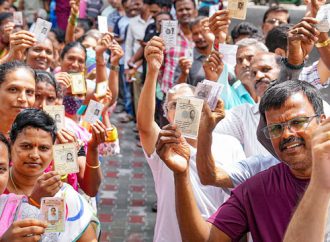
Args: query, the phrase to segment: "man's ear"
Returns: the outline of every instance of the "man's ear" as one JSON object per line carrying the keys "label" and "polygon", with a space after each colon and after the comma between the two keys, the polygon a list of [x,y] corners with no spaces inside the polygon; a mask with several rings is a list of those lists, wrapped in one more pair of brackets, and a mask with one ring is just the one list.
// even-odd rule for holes
{"label": "man's ear", "polygon": [[280,48],[276,48],[274,53],[282,57],[286,57],[286,51],[284,49]]}
{"label": "man's ear", "polygon": [[321,114],[320,117],[320,123],[324,122],[326,118],[326,115],[325,114]]}

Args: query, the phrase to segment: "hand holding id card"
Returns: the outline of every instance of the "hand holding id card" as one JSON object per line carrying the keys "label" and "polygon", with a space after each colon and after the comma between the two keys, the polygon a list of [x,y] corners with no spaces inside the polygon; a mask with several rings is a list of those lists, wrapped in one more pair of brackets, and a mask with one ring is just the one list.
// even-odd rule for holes
{"label": "hand holding id card", "polygon": [[64,105],[48,105],[50,106],[45,106],[44,105],[43,110],[47,113],[55,120],[57,128],[57,130],[61,130],[61,129],[65,128],[65,109]]}
{"label": "hand holding id card", "polygon": [[76,144],[74,143],[68,143],[66,144],[57,144],[53,146],[54,169],[56,171],[61,175],[69,174],[74,173],[78,173],[79,171],[79,167],[77,161],[77,153]]}
{"label": "hand holding id card", "polygon": [[102,109],[103,111],[104,105],[101,103],[97,102],[93,100],[90,100],[88,107],[85,114],[84,121],[88,122],[88,123],[92,124],[96,123],[97,120],[99,120],[102,114]]}
{"label": "hand holding id card", "polygon": [[174,123],[178,126],[181,131],[183,136],[189,138],[193,139],[197,139],[200,121],[204,100],[199,99],[194,97],[180,97],[182,98],[178,98],[176,106],[174,121]]}
{"label": "hand holding id card", "polygon": [[176,47],[177,38],[178,30],[178,21],[174,20],[163,20],[161,23],[161,37],[164,41],[166,49],[170,49],[171,48]]}
{"label": "hand holding id card", "polygon": [[46,197],[41,199],[40,215],[40,219],[47,222],[47,227],[45,230],[46,233],[59,232],[64,232],[65,230],[65,217],[66,211],[65,206],[65,202],[63,198],[51,197]]}
{"label": "hand holding id card", "polygon": [[71,79],[71,90],[72,94],[85,94],[87,92],[86,81],[83,73],[70,73]]}
{"label": "hand holding id card", "polygon": [[47,37],[52,25],[52,23],[47,21],[40,18],[38,18],[36,22],[35,27],[34,26],[33,33],[35,34],[37,42],[44,42]]}

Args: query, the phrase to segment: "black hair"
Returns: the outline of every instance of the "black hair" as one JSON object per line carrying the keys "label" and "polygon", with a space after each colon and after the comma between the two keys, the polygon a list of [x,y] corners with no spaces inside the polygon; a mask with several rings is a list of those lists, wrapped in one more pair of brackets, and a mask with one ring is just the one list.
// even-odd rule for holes
{"label": "black hair", "polygon": [[123,5],[130,0],[122,0],[121,3]]}
{"label": "black hair", "polygon": [[288,23],[290,23],[290,16],[288,10],[286,8],[279,6],[273,6],[269,8],[264,14],[263,18],[263,22],[264,24],[269,14],[273,12],[284,12],[288,14],[287,24]]}
{"label": "black hair", "polygon": [[150,0],[150,4],[149,2],[150,6],[151,4],[155,4],[162,8],[165,7],[169,8],[169,10],[172,6],[172,2],[167,0]]}
{"label": "black hair", "polygon": [[265,112],[271,109],[278,109],[282,107],[288,98],[294,94],[301,92],[307,97],[309,101],[312,105],[315,112],[318,115],[324,114],[323,104],[322,97],[319,91],[312,85],[307,82],[303,81],[295,80],[290,80],[286,81],[276,81],[270,85],[264,94],[260,101],[259,110],[262,117],[265,118]]}
{"label": "black hair", "polygon": [[51,135],[53,143],[55,142],[57,129],[56,124],[53,118],[45,112],[42,110],[31,108],[27,108],[29,109],[25,109],[18,114],[12,125],[12,127],[9,134],[10,138],[12,144],[16,141],[17,137],[24,129],[28,127],[37,128],[41,129],[47,132]]}
{"label": "black hair", "polygon": [[0,5],[4,4],[7,0],[0,0]]}
{"label": "black hair", "polygon": [[280,48],[286,51],[287,49],[287,34],[289,30],[293,25],[291,24],[283,24],[275,27],[271,30],[268,33],[265,40],[265,44],[269,50],[270,52],[274,52],[275,54],[275,50],[278,48]]}
{"label": "black hair", "polygon": [[7,62],[3,64],[0,65],[0,86],[6,79],[7,74],[8,74],[18,69],[23,68],[29,71],[34,78],[35,80],[36,78],[35,71],[30,67],[26,64],[22,62],[18,61],[14,61],[10,62]]}
{"label": "black hair", "polygon": [[247,35],[249,39],[250,38],[261,39],[262,37],[262,35],[260,29],[255,26],[255,25],[249,22],[242,22],[238,24],[232,29],[231,34],[232,40],[234,41],[240,37],[242,35]]}
{"label": "black hair", "polygon": [[202,16],[209,17],[209,7],[207,6],[205,6],[198,9],[198,16]]}
{"label": "black hair", "polygon": [[54,29],[49,30],[54,33],[56,38],[59,43],[65,43],[65,33],[62,29],[58,28],[54,28]]}
{"label": "black hair", "polygon": [[166,15],[170,16],[170,19],[173,20],[173,18],[170,12],[166,12],[162,11],[158,13],[154,16],[154,19],[157,19],[155,18],[161,15]]}
{"label": "black hair", "polygon": [[79,27],[83,29],[85,33],[90,29],[91,29],[92,25],[92,23],[89,19],[85,19],[79,18],[77,20],[77,27]]}
{"label": "black hair", "polygon": [[199,16],[197,17],[190,22],[189,25],[190,30],[196,25],[200,23],[201,21],[202,20],[206,18],[207,17],[201,16]]}
{"label": "black hair", "polygon": [[6,147],[8,152],[8,156],[9,158],[8,163],[11,159],[10,154],[11,154],[10,150],[11,150],[9,141],[8,140],[0,131],[0,143],[3,143]]}
{"label": "black hair", "polygon": [[67,44],[66,44],[61,53],[60,58],[61,59],[63,60],[65,55],[66,55],[69,50],[76,47],[80,48],[84,51],[85,55],[85,61],[87,57],[87,53],[85,48],[80,42],[76,41],[72,42],[71,42]]}
{"label": "black hair", "polygon": [[3,21],[9,18],[12,18],[13,16],[14,15],[10,12],[0,12],[0,25],[1,25]]}
{"label": "black hair", "polygon": [[[183,0],[174,0],[173,2],[175,10],[176,8],[176,3],[181,1],[185,1]],[[194,0],[190,0],[193,4],[193,5],[196,10],[196,2]]]}
{"label": "black hair", "polygon": [[36,81],[37,85],[39,82],[47,83],[54,87],[56,93],[56,97],[62,98],[62,91],[59,84],[58,83],[53,74],[50,73],[46,71],[42,70],[36,70]]}

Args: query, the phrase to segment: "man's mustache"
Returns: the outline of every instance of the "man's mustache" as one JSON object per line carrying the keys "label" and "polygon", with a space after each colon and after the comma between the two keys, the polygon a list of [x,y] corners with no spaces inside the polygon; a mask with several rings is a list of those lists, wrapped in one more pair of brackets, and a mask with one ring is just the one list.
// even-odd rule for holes
{"label": "man's mustache", "polygon": [[290,136],[290,137],[281,141],[279,145],[280,151],[283,151],[284,149],[284,147],[286,144],[295,142],[298,143],[305,144],[305,142],[303,138],[298,137],[294,136]]}

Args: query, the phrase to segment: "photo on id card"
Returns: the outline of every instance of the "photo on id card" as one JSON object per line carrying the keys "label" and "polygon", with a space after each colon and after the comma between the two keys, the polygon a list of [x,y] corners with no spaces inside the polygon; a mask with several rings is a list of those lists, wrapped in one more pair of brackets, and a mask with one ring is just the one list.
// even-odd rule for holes
{"label": "photo on id card", "polygon": [[55,120],[56,126],[58,131],[64,128],[65,128],[65,109],[64,105],[47,105],[43,107],[43,110],[47,113]]}
{"label": "photo on id card", "polygon": [[61,175],[70,174],[79,172],[79,167],[77,161],[77,151],[76,144],[74,143],[68,143],[64,144],[57,144],[53,146],[53,150],[54,170],[56,171]]}
{"label": "photo on id card", "polygon": [[229,16],[231,18],[237,19],[244,20],[246,19],[247,7],[248,1],[246,0],[228,0],[228,4]]}
{"label": "photo on id card", "polygon": [[40,219],[47,222],[47,227],[45,230],[46,233],[57,232],[64,232],[65,230],[65,216],[66,212],[65,207],[65,201],[63,198],[51,197],[45,197],[41,199],[40,210]]}
{"label": "photo on id card", "polygon": [[175,113],[174,122],[177,125],[181,132],[184,137],[193,139],[197,139],[200,121],[201,114],[203,106],[204,100],[193,97],[180,97],[177,101]]}
{"label": "photo on id card", "polygon": [[86,81],[83,73],[70,73],[71,79],[71,90],[72,94],[85,94],[87,92]]}
{"label": "photo on id card", "polygon": [[85,121],[91,124],[97,123],[95,122],[100,119],[104,105],[101,103],[97,102],[91,99],[88,105],[87,109],[85,113],[84,120]]}

